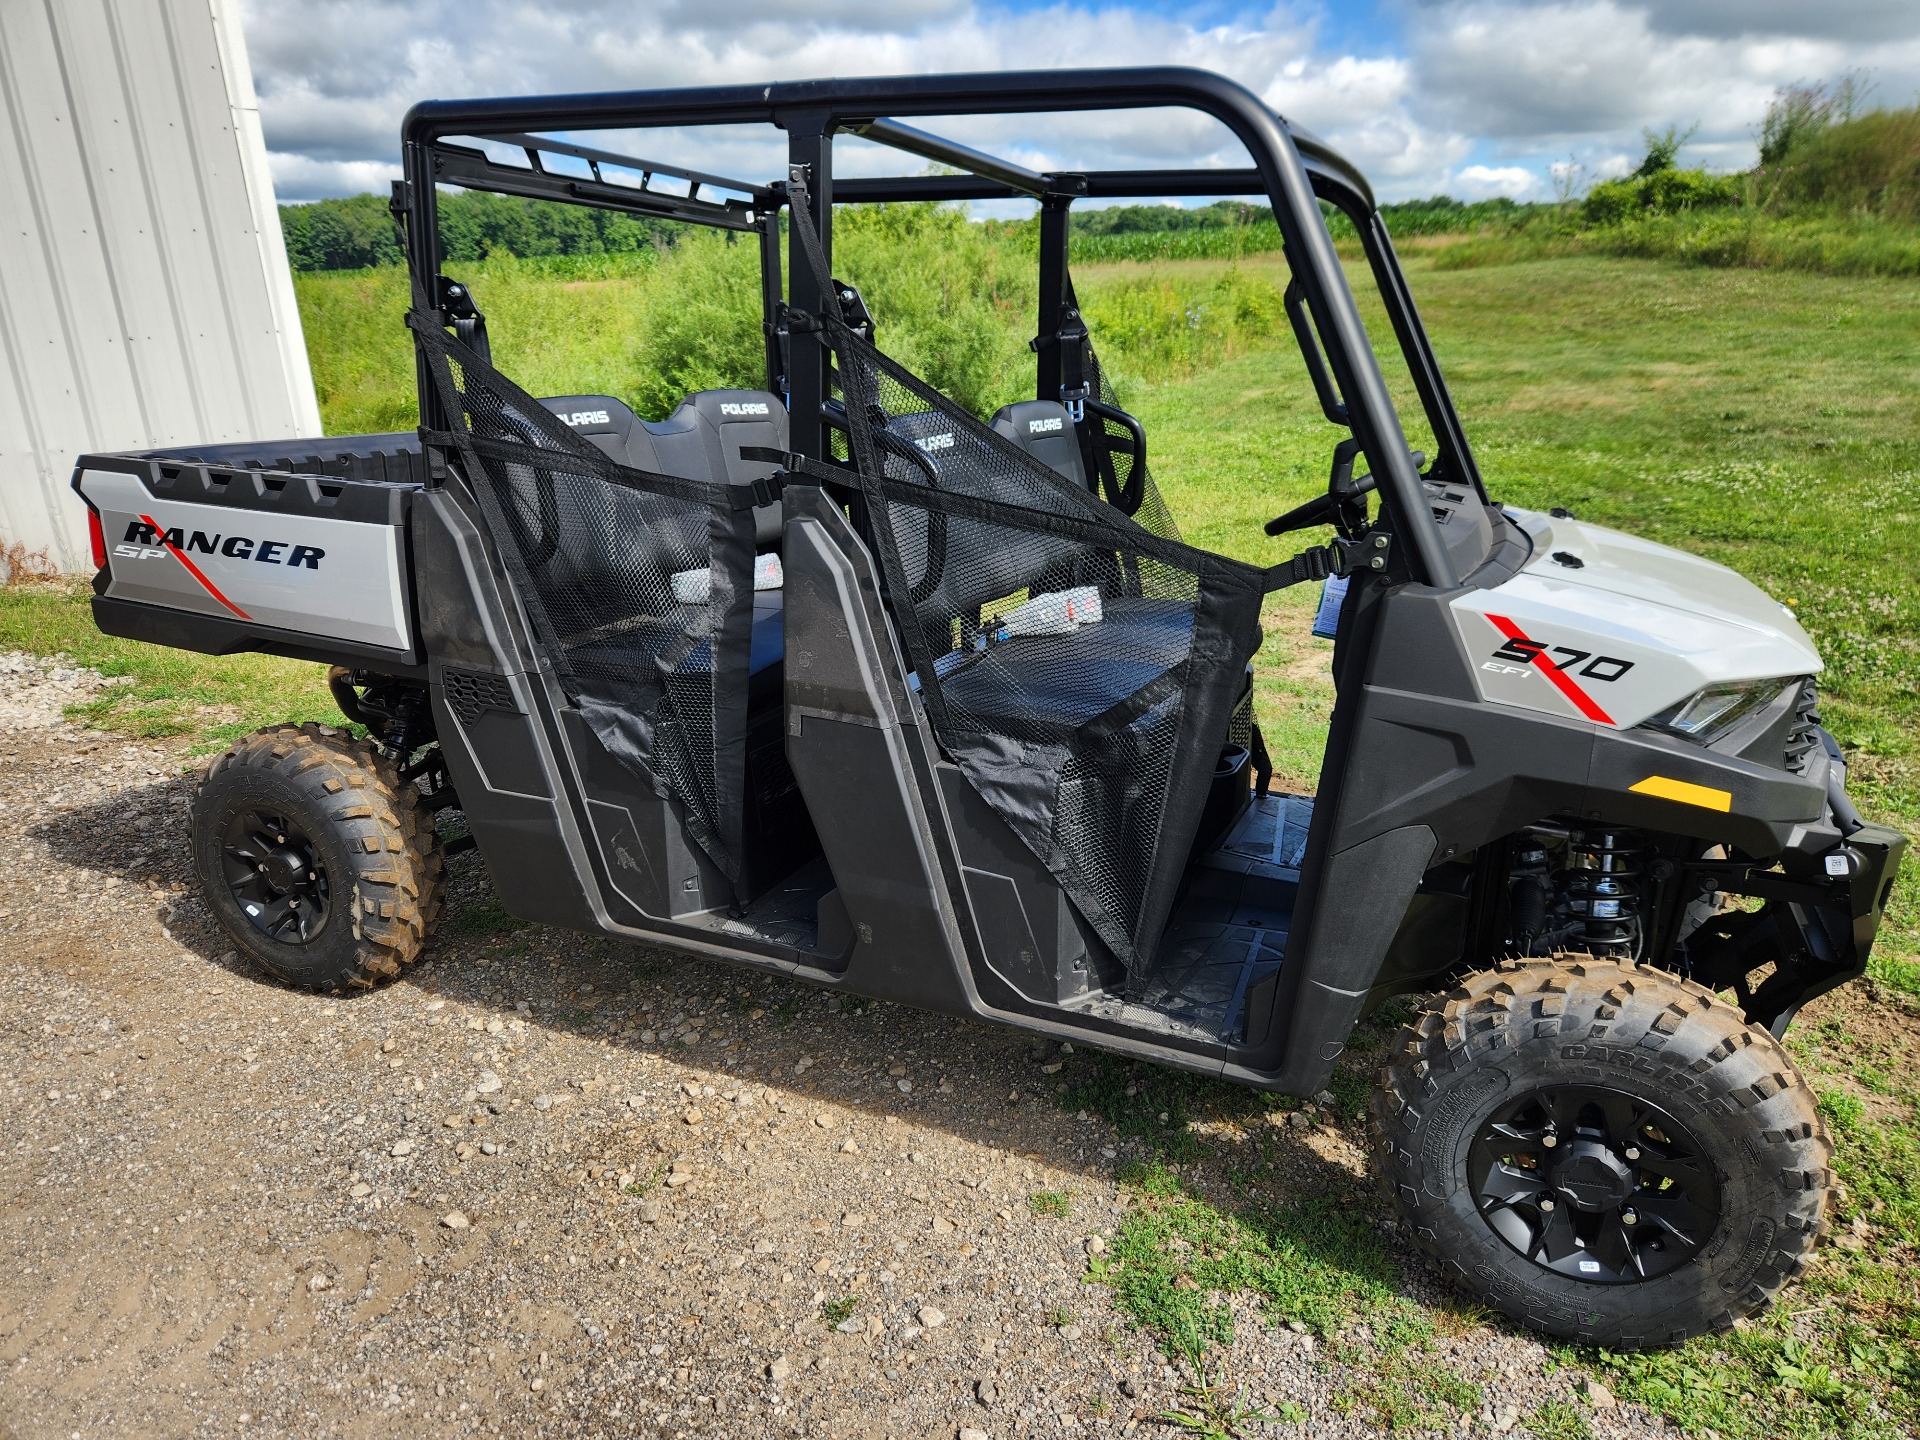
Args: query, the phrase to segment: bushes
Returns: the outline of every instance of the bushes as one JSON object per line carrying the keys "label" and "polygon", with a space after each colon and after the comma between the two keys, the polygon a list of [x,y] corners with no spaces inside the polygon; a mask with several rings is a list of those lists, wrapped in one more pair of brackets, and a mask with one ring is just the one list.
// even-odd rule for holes
{"label": "bushes", "polygon": [[1034,246],[1021,227],[992,234],[971,222],[959,207],[930,204],[891,204],[851,207],[835,212],[835,264],[841,278],[859,287],[874,316],[879,343],[890,355],[970,410],[983,415],[1031,393],[1033,361],[1027,345],[1035,324],[1037,285]]}
{"label": "bushes", "polygon": [[635,317],[634,376],[625,396],[639,415],[652,419],[664,418],[690,391],[723,388],[762,388],[766,384],[757,245],[732,242],[732,235],[708,231],[687,236],[659,265],[642,292]]}
{"label": "bushes", "polygon": [[[1025,345],[1033,324],[1035,283],[1030,249],[1023,251],[1018,238],[988,233],[954,208],[928,204],[900,204],[839,211],[834,218],[838,277],[858,287],[875,317],[879,340],[888,353],[968,408],[983,414],[1026,394],[1032,365]],[[635,410],[658,419],[690,390],[765,385],[757,248],[708,232],[690,235],[669,252],[649,280],[637,315]]]}
{"label": "bushes", "polygon": [[1859,76],[1850,74],[1831,84],[1798,84],[1781,88],[1770,102],[1758,137],[1759,159],[1762,167],[1775,166],[1834,125],[1854,120],[1867,91]]}
{"label": "bushes", "polygon": [[[757,245],[698,230],[664,252],[519,259],[508,255],[448,264],[486,311],[497,364],[535,394],[598,392],[618,396],[647,418],[661,419],[691,390],[765,385]],[[1031,234],[1019,228],[977,226],[951,207],[891,204],[836,213],[836,265],[841,278],[860,287],[875,316],[880,347],[981,417],[1032,393],[1036,284]],[[1148,269],[1087,280],[1080,295],[1102,359],[1124,384],[1184,375],[1253,347],[1286,329],[1279,288],[1264,273],[1229,265],[1222,270]],[[402,318],[406,305],[406,272],[392,265],[357,272],[298,275],[296,286],[326,429],[335,434],[411,427],[415,423],[412,355]]]}
{"label": "bushes", "polygon": [[1156,381],[1188,375],[1206,365],[1218,363],[1269,340],[1285,327],[1282,291],[1268,277],[1231,267],[1210,282],[1177,272],[1157,272],[1109,278],[1082,296],[1083,310],[1105,364],[1123,380]]}
{"label": "bushes", "polygon": [[1619,225],[1635,217],[1735,206],[1743,199],[1743,185],[1739,177],[1708,174],[1705,170],[1668,168],[1643,176],[1632,176],[1596,184],[1581,204],[1581,219],[1589,226]]}
{"label": "bushes", "polygon": [[[438,197],[442,238],[449,260],[472,261],[500,253],[523,257],[631,253],[671,244],[687,228],[677,224],[527,198],[464,191],[443,193]],[[403,261],[398,229],[384,196],[363,195],[280,206],[280,217],[292,270],[303,272],[370,268]]]}
{"label": "bushes", "polygon": [[1741,202],[1745,189],[1737,177],[1714,175],[1699,169],[1681,169],[1676,164],[1678,152],[1692,132],[1683,135],[1670,125],[1665,132],[1644,131],[1647,151],[1639,167],[1629,176],[1594,184],[1580,207],[1581,220],[1590,227],[1616,226],[1639,217],[1725,207]]}
{"label": "bushes", "polygon": [[1920,223],[1920,107],[1899,111],[1880,111],[1814,130],[1785,153],[1767,173],[1774,203],[1784,207],[1820,207],[1842,212],[1860,212],[1907,224]]}
{"label": "bushes", "polygon": [[1761,151],[1769,162],[1746,176],[1717,176],[1673,165],[1680,137],[1648,133],[1648,155],[1634,175],[1597,184],[1577,206],[1540,210],[1508,229],[1449,247],[1435,258],[1439,268],[1454,269],[1581,253],[1667,258],[1719,266],[1787,268],[1857,275],[1920,275],[1920,109],[1852,115],[1858,89],[1846,81],[1835,87],[1794,87],[1777,96],[1760,131]]}
{"label": "bushes", "polygon": [[1841,215],[1822,213],[1777,214],[1745,206],[1670,214],[1644,213],[1610,226],[1583,227],[1577,223],[1537,224],[1519,230],[1471,239],[1436,252],[1432,260],[1437,269],[1453,270],[1585,254],[1665,259],[1723,267],[1791,269],[1845,275],[1920,276],[1920,228],[1867,214]]}

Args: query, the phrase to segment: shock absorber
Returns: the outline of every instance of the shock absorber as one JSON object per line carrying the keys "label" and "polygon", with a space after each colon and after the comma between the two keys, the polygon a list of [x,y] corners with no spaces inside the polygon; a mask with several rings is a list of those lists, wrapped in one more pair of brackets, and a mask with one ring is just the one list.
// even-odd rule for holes
{"label": "shock absorber", "polygon": [[1600,829],[1570,831],[1566,852],[1566,871],[1562,891],[1574,940],[1595,954],[1639,958],[1642,934],[1644,838],[1637,831]]}
{"label": "shock absorber", "polygon": [[1537,947],[1548,927],[1548,908],[1552,898],[1549,852],[1543,839],[1533,832],[1526,832],[1518,840],[1509,874],[1509,927],[1515,952],[1523,956],[1539,953]]}

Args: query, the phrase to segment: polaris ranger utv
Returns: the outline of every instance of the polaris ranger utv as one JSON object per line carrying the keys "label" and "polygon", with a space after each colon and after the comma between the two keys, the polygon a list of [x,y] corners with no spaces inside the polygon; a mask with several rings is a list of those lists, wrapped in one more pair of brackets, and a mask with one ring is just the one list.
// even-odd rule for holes
{"label": "polaris ranger utv", "polygon": [[[265,729],[212,764],[193,806],[194,859],[209,902],[237,945],[275,977],[324,989],[377,984],[417,959],[438,915],[444,852],[476,846],[505,908],[526,920],[625,937],[1305,1096],[1321,1090],[1358,1020],[1395,994],[1431,994],[1382,1074],[1373,1114],[1378,1164],[1414,1238],[1466,1288],[1543,1331],[1612,1346],[1659,1344],[1734,1322],[1791,1279],[1820,1235],[1830,1185],[1828,1132],[1778,1038],[1804,1001],[1861,974],[1906,840],[1857,816],[1815,703],[1816,650],[1787,610],[1723,567],[1576,520],[1490,500],[1366,181],[1335,152],[1218,75],[1151,69],[875,79],[418,105],[407,117],[394,209],[406,232],[422,423],[419,432],[82,457],[73,482],[92,512],[97,623],[108,633],[211,653],[254,650],[328,663],[339,706],[368,739],[316,726]],[[1226,195],[1271,203],[1290,269],[1285,307],[1332,440],[1327,491],[1266,526],[1326,540],[1263,569],[1183,544],[1148,471],[1149,438],[1106,383],[1066,263],[1077,201]],[[435,206],[448,185],[723,228],[759,246],[766,388],[697,392],[656,423],[607,394],[533,398],[492,365],[482,296],[444,273]],[[878,201],[1038,200],[1035,398],[977,417],[887,356],[885,322],[834,269],[834,208]],[[924,117],[1186,106],[1224,123],[1251,156],[1247,169],[1035,173],[903,122]],[[1315,796],[1272,795],[1249,684],[1265,592],[1320,580],[1338,698]],[[763,182],[698,173],[582,143],[608,132],[730,124],[784,131],[788,166]],[[1436,453],[1412,452],[1325,222],[1324,203],[1356,228]],[[836,134],[939,162],[940,173],[835,177]]]}

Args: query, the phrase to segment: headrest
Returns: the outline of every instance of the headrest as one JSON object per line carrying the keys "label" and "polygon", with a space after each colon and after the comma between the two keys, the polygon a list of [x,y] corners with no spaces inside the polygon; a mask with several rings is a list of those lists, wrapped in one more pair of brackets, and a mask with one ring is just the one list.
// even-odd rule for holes
{"label": "headrest", "polygon": [[[742,445],[786,451],[789,446],[789,417],[783,400],[769,391],[726,389],[693,392],[676,409],[665,425],[683,424],[691,414],[705,433],[710,476],[736,483],[749,483],[772,473],[776,467],[766,462],[745,460],[739,453]],[[755,508],[756,542],[763,547],[776,543],[780,536],[780,505],[771,504]]]}
{"label": "headrest", "polygon": [[590,437],[603,435],[616,437],[622,444],[639,423],[638,418],[625,403],[611,396],[590,394],[547,398],[540,401],[545,407],[577,433]]}
{"label": "headrest", "polygon": [[1033,400],[1007,405],[997,412],[991,423],[992,429],[1010,440],[1037,459],[1079,486],[1085,486],[1085,467],[1075,426],[1063,405],[1056,401]]}
{"label": "headrest", "polygon": [[890,433],[915,445],[937,463],[944,452],[954,450],[956,425],[951,418],[937,409],[890,416],[886,427]]}
{"label": "headrest", "polygon": [[747,422],[771,423],[785,429],[787,412],[781,399],[770,392],[747,390],[709,390],[691,393],[682,404],[683,408],[690,407],[710,423],[720,425]]}

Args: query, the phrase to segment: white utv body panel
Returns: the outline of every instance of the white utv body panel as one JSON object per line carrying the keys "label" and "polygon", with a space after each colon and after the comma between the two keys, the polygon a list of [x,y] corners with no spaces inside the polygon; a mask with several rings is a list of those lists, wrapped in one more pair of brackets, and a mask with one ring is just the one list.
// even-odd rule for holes
{"label": "white utv body panel", "polygon": [[[330,638],[404,651],[411,647],[399,526],[186,501],[154,494],[136,474],[87,468],[78,482],[82,494],[99,513],[107,550],[107,597],[253,623],[307,637]],[[291,476],[287,483],[304,483],[308,477]]]}
{"label": "white utv body panel", "polygon": [[1481,699],[1625,729],[1639,724],[1713,684],[1816,675],[1823,667],[1812,642],[1790,611],[1742,576],[1712,561],[1600,526],[1508,507],[1505,513],[1531,536],[1534,554],[1520,571],[1499,587],[1465,593],[1450,604],[1454,623],[1470,657]]}

